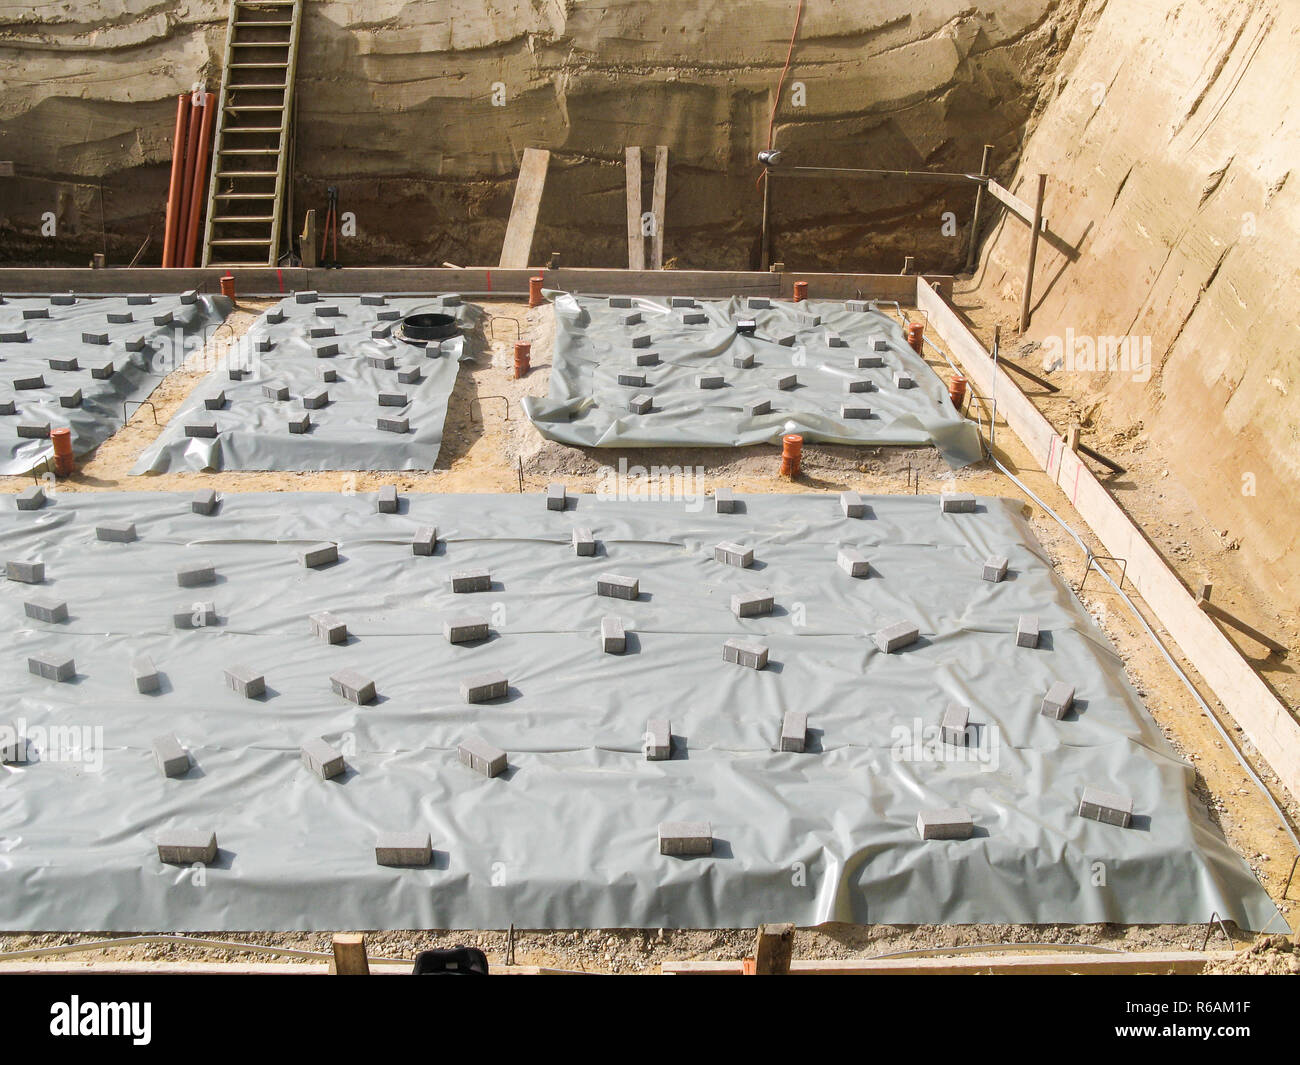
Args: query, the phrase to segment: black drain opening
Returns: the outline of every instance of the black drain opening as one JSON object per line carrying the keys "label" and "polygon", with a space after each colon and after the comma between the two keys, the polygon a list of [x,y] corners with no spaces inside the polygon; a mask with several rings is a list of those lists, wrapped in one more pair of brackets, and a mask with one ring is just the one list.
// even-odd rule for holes
{"label": "black drain opening", "polygon": [[399,338],[411,343],[424,343],[440,341],[459,335],[460,329],[455,316],[434,312],[412,314],[402,319],[398,334]]}

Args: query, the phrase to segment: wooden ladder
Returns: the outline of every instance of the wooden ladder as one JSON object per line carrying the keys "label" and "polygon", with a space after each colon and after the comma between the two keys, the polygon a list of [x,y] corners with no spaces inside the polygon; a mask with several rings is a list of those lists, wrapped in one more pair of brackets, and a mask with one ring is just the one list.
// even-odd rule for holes
{"label": "wooden ladder", "polygon": [[303,0],[231,0],[203,248],[203,266],[242,265],[276,266],[283,223],[293,99]]}

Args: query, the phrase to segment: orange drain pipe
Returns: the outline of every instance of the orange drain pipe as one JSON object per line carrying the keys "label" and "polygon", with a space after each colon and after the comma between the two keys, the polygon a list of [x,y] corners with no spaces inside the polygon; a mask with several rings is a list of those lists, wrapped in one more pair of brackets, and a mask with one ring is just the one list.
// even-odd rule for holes
{"label": "orange drain pipe", "polygon": [[542,291],[542,287],[544,280],[544,276],[535,276],[529,278],[529,308],[535,308],[541,305],[544,301]]}
{"label": "orange drain pipe", "polygon": [[75,469],[75,461],[72,449],[71,429],[66,427],[53,428],[50,433],[50,438],[53,444],[55,467],[56,476],[69,476]]}
{"label": "orange drain pipe", "polygon": [[232,274],[228,272],[220,278],[220,288],[222,295],[234,302],[236,299],[235,278]]}
{"label": "orange drain pipe", "polygon": [[965,399],[967,386],[967,377],[956,373],[951,380],[949,391],[950,400],[955,409],[961,410]]}
{"label": "orange drain pipe", "polygon": [[188,135],[188,122],[190,106],[189,96],[187,92],[178,96],[177,116],[174,134],[172,163],[165,219],[165,233],[162,265],[166,268],[175,267],[177,236],[180,222],[181,202]]}
{"label": "orange drain pipe", "polygon": [[922,344],[924,332],[924,322],[918,322],[916,323],[910,323],[907,328],[907,341],[912,348],[918,353],[922,353]]}
{"label": "orange drain pipe", "polygon": [[516,342],[514,349],[513,362],[514,378],[518,379],[527,375],[530,369],[530,360],[531,344],[527,342]]}
{"label": "orange drain pipe", "polygon": [[797,302],[806,301],[808,293],[808,282],[804,281],[796,281],[793,285],[793,300]]}
{"label": "orange drain pipe", "polygon": [[803,438],[800,434],[787,434],[782,437],[783,448],[780,475],[792,479],[800,473]]}

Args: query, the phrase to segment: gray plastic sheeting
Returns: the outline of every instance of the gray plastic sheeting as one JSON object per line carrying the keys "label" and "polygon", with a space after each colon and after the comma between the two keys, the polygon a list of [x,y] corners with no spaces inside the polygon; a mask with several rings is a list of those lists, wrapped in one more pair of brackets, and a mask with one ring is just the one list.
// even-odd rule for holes
{"label": "gray plastic sheeting", "polygon": [[[92,296],[67,294],[54,297],[12,296],[0,298],[0,404],[14,403],[14,414],[0,416],[0,475],[22,474],[44,465],[53,451],[49,437],[19,437],[18,425],[71,428],[73,453],[81,456],[100,444],[124,424],[123,403],[144,401],[164,377],[195,352],[201,350],[230,311],[230,302],[223,297],[189,295]],[[16,389],[13,382],[43,376],[45,387]],[[53,369],[49,360],[76,359],[76,370]],[[81,393],[80,405],[66,405],[61,397],[74,404],[77,390]],[[108,343],[90,342],[90,336]]]}
{"label": "gray plastic sheeting", "polygon": [[[340,296],[298,292],[258,318],[225,361],[199,384],[133,468],[134,475],[175,470],[404,470],[433,468],[439,453],[449,397],[455,385],[460,362],[471,359],[481,337],[482,309],[453,295],[418,298]],[[463,335],[425,346],[408,343],[389,335],[406,315],[430,311],[456,315]],[[186,424],[216,422],[217,437],[186,437]],[[307,410],[302,397],[321,387],[328,391],[328,405]],[[409,419],[405,434],[378,428],[378,418]],[[264,385],[288,385],[289,399],[281,401],[264,395]],[[404,393],[407,404],[380,406],[379,392]],[[311,419],[307,433],[291,433],[288,422],[305,414]],[[393,370],[368,363],[370,356],[393,357]],[[419,382],[399,382],[399,372],[419,368]],[[225,393],[225,406],[209,411],[205,403]],[[238,380],[230,379],[230,366],[249,371]],[[336,344],[338,354],[318,356],[317,351]],[[327,370],[336,371],[337,381],[325,382],[320,375]],[[270,341],[270,351],[257,350],[263,341]],[[331,329],[331,335],[310,335]]]}
{"label": "gray plastic sheeting", "polygon": [[[849,310],[838,301],[755,302],[698,300],[694,307],[672,307],[669,302],[643,297],[631,298],[632,307],[611,307],[608,298],[558,294],[555,299],[555,348],[548,397],[523,399],[524,410],[545,437],[567,444],[592,447],[739,446],[778,442],[783,433],[798,432],[809,442],[875,445],[934,445],[951,465],[961,467],[982,458],[977,428],[954,411],[943,382],[905,341],[899,322],[879,310]],[[628,401],[640,394],[654,398],[650,413],[632,414]],[[725,387],[702,390],[695,380],[698,375],[722,374]],[[840,411],[846,403],[870,407],[869,419],[845,418]],[[857,356],[882,354],[883,367],[858,369]],[[659,365],[636,366],[634,356],[646,350],[659,353]],[[645,387],[619,384],[619,374],[645,373]],[[757,324],[754,336],[738,335],[735,323],[748,318]],[[769,400],[772,413],[751,415],[745,406]],[[872,391],[847,393],[849,380],[869,381]],[[895,373],[910,373],[917,387],[897,388]],[[787,391],[776,387],[779,378],[795,374],[799,385]],[[735,367],[736,356],[754,356],[752,367]],[[685,317],[700,312],[708,321],[689,325]],[[649,336],[649,347],[633,348],[633,338]],[[871,342],[880,336],[887,349],[877,352]],[[639,322],[624,324],[628,314],[641,316]],[[831,346],[831,335],[838,335],[844,346]]]}
{"label": "gray plastic sheeting", "polygon": [[[228,494],[211,518],[192,513],[185,495],[63,493],[37,513],[7,510],[0,522],[4,559],[43,559],[45,587],[0,582],[0,607],[10,632],[3,668],[7,716],[23,720],[37,760],[0,770],[0,927],[7,929],[302,929],[448,927],[748,926],[763,917],[816,922],[1204,922],[1213,911],[1253,929],[1276,917],[1273,905],[1192,796],[1193,771],[1171,751],[1125,678],[1121,661],[1051,567],[1011,500],[983,499],[979,513],[940,516],[934,497],[871,497],[866,519],[845,519],[834,496],[749,496],[732,516],[692,501],[652,503],[579,497],[558,513],[537,496],[409,496],[397,514],[377,514],[373,495]],[[202,875],[158,863],[153,842],[167,829],[215,831],[222,854]],[[428,869],[378,867],[373,848],[382,831],[428,831],[436,853]],[[683,859],[658,854],[658,823],[708,820],[716,838],[714,856]],[[978,834],[967,841],[921,841],[917,811],[960,804],[972,811]],[[1128,830],[1075,815],[1086,784],[1131,795],[1137,816]],[[299,743],[322,735],[347,754],[347,778],[322,783],[299,763]],[[509,751],[509,770],[490,780],[457,763],[456,744],[473,735]],[[979,746],[945,749],[933,735],[949,699],[969,706]],[[151,739],[174,731],[197,764],[185,778],[165,779],[151,761]],[[509,696],[496,704],[464,705],[458,682],[496,668],[508,674]],[[346,667],[376,680],[379,701],[360,708],[331,693],[329,676]],[[767,641],[772,661],[760,672],[723,662],[723,641],[740,634]],[[921,642],[901,653],[881,654],[866,634],[903,617],[920,626]],[[492,627],[486,643],[450,646],[440,633],[444,618],[481,613]],[[1042,693],[1058,678],[1078,686],[1078,712],[1059,722],[1038,713]],[[25,658],[36,651],[75,657],[76,679],[61,684],[28,674]],[[650,763],[640,753],[647,718],[671,719],[675,757]],[[731,594],[763,586],[776,598],[773,616],[740,621],[728,609]],[[225,687],[222,670],[236,663],[266,675],[266,697],[246,699]],[[351,641],[334,647],[311,637],[307,615],[325,609],[348,623]],[[69,620],[49,625],[25,619],[22,602],[36,592],[68,602]],[[809,713],[808,752],[775,751],[785,711]],[[596,596],[597,575],[608,570],[640,579],[635,603]],[[451,571],[490,567],[490,592],[452,595],[443,585]],[[219,622],[203,630],[175,630],[172,612],[210,598]],[[625,655],[603,654],[597,636],[603,615],[623,617],[630,636]],[[136,694],[130,661],[146,652],[164,676],[159,694]],[[713,561],[713,545],[726,539],[753,546],[756,563],[744,570]],[[339,563],[308,571],[295,554],[320,538],[339,543]],[[173,570],[201,559],[215,564],[216,585],[178,589]],[[847,543],[870,555],[870,579],[854,580],[836,567],[837,548]],[[446,542],[433,557],[414,556],[408,542],[417,526],[433,524]],[[1040,615],[1042,647],[1017,648],[1013,633],[1023,612]],[[133,520],[137,543],[97,542],[96,524]],[[994,551],[1010,558],[1005,582],[983,582],[981,564]],[[574,555],[573,527],[590,527],[600,547],[595,558]]]}

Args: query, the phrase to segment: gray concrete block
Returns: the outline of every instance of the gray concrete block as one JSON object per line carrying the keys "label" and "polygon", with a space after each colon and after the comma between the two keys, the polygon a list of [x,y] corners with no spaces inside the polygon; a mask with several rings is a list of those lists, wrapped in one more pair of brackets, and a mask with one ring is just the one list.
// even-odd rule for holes
{"label": "gray concrete block", "polygon": [[645,760],[651,761],[668,760],[671,756],[671,722],[666,719],[651,719],[646,722],[643,747]]}
{"label": "gray concrete block", "polygon": [[698,306],[697,302],[693,297],[678,296],[670,297],[670,308],[694,308]]}
{"label": "gray concrete block", "polygon": [[128,311],[121,311],[119,312],[109,311],[106,316],[107,324],[128,324],[134,321],[133,313]]}
{"label": "gray concrete block", "polygon": [[609,573],[605,573],[598,576],[597,585],[597,595],[632,601],[639,597],[639,581],[635,578]]}
{"label": "gray concrete block", "polygon": [[265,680],[263,675],[243,665],[232,665],[224,669],[224,674],[226,685],[229,689],[246,698],[256,698],[265,694]]}
{"label": "gray concrete block", "polygon": [[328,644],[333,645],[346,643],[349,637],[347,624],[331,612],[323,611],[309,615],[310,630],[313,637]]}
{"label": "gray concrete block", "polygon": [[564,511],[567,506],[567,493],[564,485],[558,482],[548,483],[546,498],[546,509],[550,511]]}
{"label": "gray concrete block", "polygon": [[227,369],[228,379],[234,381],[241,381],[244,377],[248,376],[251,371],[246,367],[231,365],[227,364]]}
{"label": "gray concrete block", "polygon": [[132,662],[132,669],[133,679],[138,693],[147,694],[159,691],[161,684],[161,680],[159,672],[150,656],[144,654],[133,657]]}
{"label": "gray concrete block", "polygon": [[919,637],[919,627],[907,621],[898,621],[879,630],[872,635],[872,639],[879,650],[885,653],[892,653],[902,649],[916,642]]}
{"label": "gray concrete block", "polygon": [[309,410],[324,409],[329,403],[329,393],[327,389],[323,387],[317,387],[305,393],[302,397],[302,403],[304,407]]}
{"label": "gray concrete block", "polygon": [[876,354],[864,354],[855,357],[855,365],[858,369],[881,368],[885,365],[883,356]]}
{"label": "gray concrete block", "polygon": [[803,753],[806,748],[808,714],[797,710],[784,713],[779,741],[779,748],[781,752],[794,753]]}
{"label": "gray concrete block", "polygon": [[137,535],[135,523],[125,522],[109,522],[96,525],[96,536],[99,541],[108,542],[127,543],[137,541]]}
{"label": "gray concrete block", "polygon": [[4,400],[0,400],[0,415],[13,415],[17,413],[16,401],[12,398]]}
{"label": "gray concrete block", "polygon": [[776,382],[776,389],[786,391],[792,390],[798,386],[798,379],[796,374],[787,374],[779,377]]}
{"label": "gray concrete block", "polygon": [[718,487],[714,493],[715,513],[736,513],[738,502],[735,498],[732,489],[727,487]]}
{"label": "gray concrete block", "polygon": [[29,337],[26,330],[5,330],[0,332],[0,343],[25,343],[29,341]]}
{"label": "gray concrete block", "polygon": [[847,394],[853,394],[868,393],[874,390],[873,384],[869,379],[861,378],[847,379],[844,382],[844,389]]}
{"label": "gray concrete block", "polygon": [[457,594],[487,592],[491,587],[491,578],[490,571],[486,569],[459,570],[451,573],[448,579],[450,591]]}
{"label": "gray concrete block", "polygon": [[840,334],[833,332],[828,332],[826,336],[826,340],[828,347],[835,348],[841,348],[848,347],[848,343]]}
{"label": "gray concrete block", "polygon": [[149,294],[130,294],[126,296],[126,302],[128,306],[143,306],[152,305],[154,301],[154,297]]}
{"label": "gray concrete block", "polygon": [[941,513],[973,513],[976,509],[976,499],[974,495],[957,493],[948,493],[940,496]]}
{"label": "gray concrete block", "polygon": [[338,317],[342,316],[341,309],[336,305],[322,304],[315,308],[314,313],[318,318]]}
{"label": "gray concrete block", "polygon": [[596,555],[596,542],[592,533],[589,529],[581,527],[575,527],[572,532],[572,544],[575,555],[585,557],[591,557]]}
{"label": "gray concrete block", "polygon": [[772,405],[770,400],[760,400],[743,405],[744,412],[747,417],[756,417],[772,413]]}
{"label": "gray concrete block", "polygon": [[192,587],[214,583],[216,577],[214,564],[210,561],[203,560],[195,563],[188,564],[176,570],[176,579],[179,586],[184,587]]}
{"label": "gray concrete block", "polygon": [[405,407],[408,403],[408,396],[406,392],[392,391],[380,391],[377,395],[377,401],[379,406],[388,407]]}
{"label": "gray concrete block", "polygon": [[39,561],[10,560],[6,564],[6,578],[11,581],[29,584],[39,584],[44,581],[45,573],[44,563]]}
{"label": "gray concrete block", "polygon": [[770,309],[772,305],[770,299],[765,297],[756,297],[750,296],[747,300],[747,309],[751,310]]}
{"label": "gray concrete block", "polygon": [[851,491],[840,492],[839,502],[843,515],[848,518],[860,519],[866,517],[867,506],[861,497],[859,493]]}
{"label": "gray concrete block", "polygon": [[967,746],[969,715],[969,708],[955,702],[948,702],[940,725],[940,731],[942,742],[955,746]]}
{"label": "gray concrete block", "polygon": [[366,358],[367,365],[373,368],[387,370],[393,370],[395,367],[395,358],[390,355],[371,355]]}
{"label": "gray concrete block", "polygon": [[165,734],[154,738],[152,742],[153,757],[159,770],[165,777],[172,778],[183,776],[191,769],[191,757],[174,734]]}
{"label": "gray concrete block", "polygon": [[52,294],[49,298],[49,302],[51,306],[70,306],[75,305],[78,301],[74,293],[64,293]]}
{"label": "gray concrete block", "polygon": [[212,396],[204,398],[204,407],[208,410],[219,410],[224,409],[227,403],[227,398],[223,389]]}
{"label": "gray concrete block", "polygon": [[51,316],[48,308],[29,308],[22,311],[22,320],[46,319],[50,319]]}
{"label": "gray concrete block", "polygon": [[12,386],[16,391],[36,390],[43,389],[47,386],[43,376],[38,374],[29,376],[17,377],[12,380]]}
{"label": "gray concrete block", "polygon": [[870,571],[869,562],[865,554],[854,548],[840,548],[837,555],[837,566],[852,578],[868,578]]}
{"label": "gray concrete block", "polygon": [[303,567],[314,568],[338,562],[338,545],[334,543],[317,543],[299,552],[298,556]]}
{"label": "gray concrete block", "polygon": [[695,376],[695,384],[698,389],[707,390],[722,389],[725,384],[725,379],[723,375],[719,374],[701,374]]}
{"label": "gray concrete block", "polygon": [[498,671],[494,671],[471,676],[460,681],[460,695],[466,704],[478,704],[505,698],[508,693],[508,681],[506,675]]}
{"label": "gray concrete block", "polygon": [[1001,582],[1005,577],[1008,566],[1008,560],[1005,556],[991,555],[984,561],[982,569],[982,580],[995,583]]}
{"label": "gray concrete block", "polygon": [[268,337],[259,337],[254,340],[253,344],[255,352],[262,353],[268,353],[274,349],[274,342],[272,338]]}
{"label": "gray concrete block", "polygon": [[658,825],[659,851],[661,855],[680,856],[712,855],[713,850],[713,838],[711,826],[708,822],[663,822]]}
{"label": "gray concrete block", "polygon": [[197,303],[199,298],[196,290],[187,290],[178,297],[180,305],[192,305]]}
{"label": "gray concrete block", "polygon": [[619,316],[619,320],[620,324],[626,327],[642,323],[643,317],[641,311],[632,311],[632,312]]}
{"label": "gray concrete block", "polygon": [[200,629],[217,625],[218,619],[214,603],[210,601],[200,601],[181,605],[173,612],[173,621],[174,627],[182,629]]}
{"label": "gray concrete block", "polygon": [[[334,383],[338,381],[338,371],[331,367],[322,367],[317,370],[317,375],[319,380],[326,384]],[[325,402],[329,403],[327,392]]]}
{"label": "gray concrete block", "polygon": [[386,296],[381,294],[367,294],[360,296],[359,306],[386,306]]}
{"label": "gray concrete block", "polygon": [[165,311],[151,316],[152,323],[156,326],[167,326],[173,324],[175,317],[174,313],[170,311]]}
{"label": "gray concrete block", "polygon": [[389,338],[394,328],[394,324],[390,322],[385,324],[378,324],[372,327],[370,335],[372,339],[381,340]]}
{"label": "gray concrete block", "polygon": [[83,332],[81,335],[82,342],[89,345],[107,346],[110,342],[108,333],[93,332]]}
{"label": "gray concrete block", "polygon": [[888,338],[882,334],[874,334],[870,339],[870,343],[873,350],[883,352],[888,351],[889,347]]}
{"label": "gray concrete block", "polygon": [[1040,713],[1053,719],[1059,720],[1063,719],[1073,706],[1075,688],[1064,681],[1057,681],[1052,684],[1043,698],[1040,707]]}
{"label": "gray concrete block", "polygon": [[963,807],[949,807],[923,810],[919,812],[916,823],[919,836],[924,840],[965,840],[972,837],[974,829],[973,820],[968,810]]}
{"label": "gray concrete block", "polygon": [[45,679],[62,682],[71,680],[76,674],[74,659],[51,654],[28,655],[28,669],[31,674],[39,676]]}
{"label": "gray concrete block", "polygon": [[767,645],[760,642],[733,638],[725,642],[723,648],[723,659],[730,663],[757,670],[761,670],[765,668],[768,662],[769,651]]}
{"label": "gray concrete block", "polygon": [[379,430],[389,432],[400,434],[407,434],[409,431],[409,419],[405,417],[398,418],[386,417],[377,417],[376,425]]}
{"label": "gray concrete block", "polygon": [[725,541],[714,546],[713,557],[716,562],[741,568],[746,568],[752,565],[754,560],[754,553],[752,548],[738,543]]}
{"label": "gray concrete block", "polygon": [[324,342],[313,346],[314,357],[320,359],[337,357],[340,353],[340,345],[336,342]]}
{"label": "gray concrete block", "polygon": [[299,304],[315,303],[319,301],[319,293],[314,290],[304,290],[295,293],[295,302]]}
{"label": "gray concrete block", "polygon": [[[336,336],[337,332],[335,326],[314,326],[309,328],[308,333],[310,339],[322,339]],[[318,358],[321,350],[317,348]]]}
{"label": "gray concrete block", "polygon": [[276,401],[287,401],[290,397],[290,391],[288,385],[282,384],[275,382],[272,382],[263,384],[261,390],[264,397]]}
{"label": "gray concrete block", "polygon": [[68,357],[52,357],[48,359],[48,364],[51,370],[65,372],[73,372],[79,370],[79,360],[75,357]]}
{"label": "gray concrete block", "polygon": [[207,516],[215,511],[217,504],[217,496],[214,490],[205,490],[194,494],[191,498],[191,512]]}
{"label": "gray concrete block", "polygon": [[376,508],[378,513],[398,513],[400,505],[400,498],[396,486],[390,485],[381,487],[376,496]]}
{"label": "gray concrete block", "polygon": [[629,400],[628,407],[629,412],[636,414],[647,414],[653,412],[653,398],[648,395],[638,395],[633,397]]}
{"label": "gray concrete block", "polygon": [[39,486],[29,486],[15,496],[16,507],[20,511],[31,511],[41,509],[46,504],[47,498],[43,489]]}
{"label": "gray concrete block", "polygon": [[376,837],[375,856],[377,865],[389,867],[426,867],[432,862],[432,849],[431,838],[428,833],[412,832],[388,832]]}
{"label": "gray concrete block", "polygon": [[896,371],[893,376],[895,386],[900,389],[910,389],[917,386],[915,380],[911,374],[901,371]]}
{"label": "gray concrete block", "polygon": [[681,321],[683,325],[700,325],[707,324],[709,319],[707,313],[700,311],[690,311],[681,315]]}
{"label": "gray concrete block", "polygon": [[418,384],[423,378],[423,373],[421,368],[417,366],[400,370],[398,373],[398,382],[404,384]]}
{"label": "gray concrete block", "polygon": [[797,334],[786,331],[778,331],[773,335],[773,340],[779,345],[789,347],[793,347],[797,340]]}
{"label": "gray concrete block", "polygon": [[265,321],[269,324],[279,324],[283,322],[286,316],[284,310],[277,308],[269,309],[265,314]]}
{"label": "gray concrete block", "polygon": [[300,748],[300,756],[302,763],[308,770],[321,779],[328,780],[341,775],[345,772],[346,766],[343,754],[322,738],[313,737],[304,741]]}
{"label": "gray concrete block", "polygon": [[623,654],[626,649],[626,632],[622,619],[612,615],[607,615],[601,618],[600,633],[602,652],[608,654]]}
{"label": "gray concrete block", "polygon": [[1038,647],[1040,636],[1038,615],[1020,615],[1018,620],[1016,634],[1016,645],[1020,647],[1034,648]]}
{"label": "gray concrete block", "polygon": [[423,526],[416,529],[411,541],[412,554],[419,556],[431,556],[435,554],[438,538],[436,526]]}
{"label": "gray concrete block", "polygon": [[1078,809],[1079,816],[1106,824],[1127,828],[1131,826],[1133,813],[1133,800],[1128,796],[1115,792],[1086,785],[1083,790]]}
{"label": "gray concrete block", "polygon": [[608,298],[608,306],[613,309],[627,309],[634,306],[632,298],[625,296],[612,296]]}
{"label": "gray concrete block", "polygon": [[743,369],[753,368],[755,361],[753,354],[743,353],[733,355],[732,364],[734,368]]}
{"label": "gray concrete block", "polygon": [[651,346],[652,338],[651,334],[641,334],[631,338],[631,346],[634,348],[648,348]]}
{"label": "gray concrete block", "polygon": [[67,409],[76,409],[82,407],[83,395],[80,388],[61,393],[58,398],[61,407]]}
{"label": "gray concrete block", "polygon": [[25,764],[29,759],[28,739],[21,735],[17,726],[11,724],[0,726],[0,764]]}
{"label": "gray concrete block", "polygon": [[731,612],[738,618],[756,617],[770,615],[774,606],[774,594],[769,590],[761,589],[742,593],[732,594],[730,601]]}
{"label": "gray concrete block", "polygon": [[31,598],[24,602],[24,614],[29,618],[51,624],[63,622],[68,619],[67,602],[50,597]]}
{"label": "gray concrete block", "polygon": [[47,438],[50,436],[51,428],[49,421],[33,424],[20,424],[17,428],[17,436],[20,438],[29,438],[34,439]]}
{"label": "gray concrete block", "polygon": [[163,863],[187,865],[198,864],[210,864],[216,861],[218,850],[218,843],[215,833],[203,830],[172,830],[159,837],[156,844],[159,861]]}
{"label": "gray concrete block", "polygon": [[644,388],[647,384],[647,376],[643,373],[628,371],[622,371],[617,374],[617,382],[620,386],[636,388]]}
{"label": "gray concrete block", "polygon": [[489,620],[479,615],[463,614],[444,620],[442,629],[445,639],[452,644],[459,644],[485,640],[489,637]]}
{"label": "gray concrete block", "polygon": [[461,742],[457,749],[458,758],[461,763],[475,771],[490,778],[501,774],[507,767],[508,757],[506,752],[476,737],[471,737]]}
{"label": "gray concrete block", "polygon": [[354,670],[342,670],[330,677],[331,688],[334,693],[358,705],[365,705],[373,701],[376,696],[375,682]]}
{"label": "gray concrete block", "polygon": [[635,351],[632,356],[632,364],[639,367],[650,366],[657,366],[660,362],[660,357],[657,351]]}

